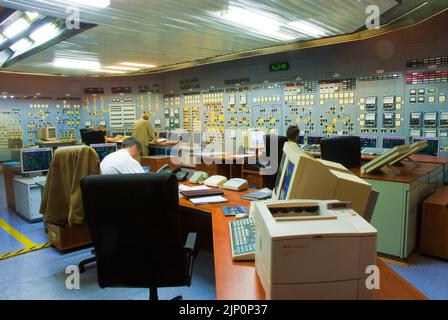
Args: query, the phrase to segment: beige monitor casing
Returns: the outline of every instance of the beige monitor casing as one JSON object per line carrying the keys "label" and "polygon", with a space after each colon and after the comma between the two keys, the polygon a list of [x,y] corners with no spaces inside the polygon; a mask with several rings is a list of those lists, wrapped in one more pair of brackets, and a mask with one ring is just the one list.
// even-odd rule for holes
{"label": "beige monitor casing", "polygon": [[337,163],[323,160],[315,159],[304,151],[295,143],[287,142],[284,147],[285,161],[279,180],[279,184],[273,194],[273,199],[279,199],[280,191],[283,181],[288,161],[292,162],[295,167],[291,177],[290,186],[285,200],[292,199],[313,199],[326,200],[337,199],[343,201],[351,201],[354,210],[363,216],[368,208],[369,198],[372,191],[372,186],[352,173],[342,165]]}

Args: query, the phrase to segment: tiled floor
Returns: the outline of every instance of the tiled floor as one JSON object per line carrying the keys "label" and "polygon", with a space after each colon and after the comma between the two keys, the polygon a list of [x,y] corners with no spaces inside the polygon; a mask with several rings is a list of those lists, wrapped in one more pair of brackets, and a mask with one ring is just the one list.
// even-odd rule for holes
{"label": "tiled floor", "polygon": [[[66,275],[65,270],[68,265],[76,265],[82,260],[90,256],[90,248],[63,255],[52,248],[49,248],[0,261],[0,299],[141,299],[148,299],[148,293],[147,289],[102,289],[98,287],[96,280],[96,268],[91,268],[81,275],[81,289],[73,291],[67,290],[65,286]],[[431,299],[448,299],[448,262],[423,256],[418,256],[410,267],[402,267],[390,264],[391,267],[417,288]],[[200,252],[196,261],[192,286],[188,288],[166,288],[159,291],[160,299],[168,299],[181,294],[186,299],[197,299],[206,300],[215,299],[213,255],[207,252]],[[46,243],[47,239],[42,223],[29,224],[6,207],[2,175],[0,175],[0,218],[37,244]],[[21,244],[0,227],[0,254],[24,248]]]}

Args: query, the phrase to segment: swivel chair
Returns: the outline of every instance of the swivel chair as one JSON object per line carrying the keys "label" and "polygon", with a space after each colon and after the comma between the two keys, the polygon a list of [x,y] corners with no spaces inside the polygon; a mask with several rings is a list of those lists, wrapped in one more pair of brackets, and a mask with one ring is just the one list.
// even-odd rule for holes
{"label": "swivel chair", "polygon": [[339,163],[349,169],[359,167],[361,166],[361,156],[360,137],[356,136],[339,136],[341,137],[328,138],[322,139],[320,144],[321,154],[321,159]]}
{"label": "swivel chair", "polygon": [[[191,282],[193,265],[196,252],[196,233],[189,233],[185,243],[182,237],[179,212],[178,183],[175,175],[150,173],[142,174],[92,176],[84,178],[81,182],[85,216],[96,254],[98,281],[100,287],[127,287],[150,288],[150,300],[158,300],[157,288],[164,287],[190,286]],[[118,202],[114,196],[118,189],[121,194]]]}

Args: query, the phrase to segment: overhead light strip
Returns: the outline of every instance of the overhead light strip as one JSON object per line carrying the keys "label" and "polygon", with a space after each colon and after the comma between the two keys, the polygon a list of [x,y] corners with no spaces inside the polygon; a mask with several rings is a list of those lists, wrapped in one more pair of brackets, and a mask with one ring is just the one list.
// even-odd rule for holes
{"label": "overhead light strip", "polygon": [[91,71],[93,71],[101,69],[101,65],[98,61],[86,60],[71,59],[65,58],[56,58],[53,62],[53,66],[55,67],[67,69],[93,70]]}
{"label": "overhead light strip", "polygon": [[100,8],[105,8],[110,6],[110,0],[69,0],[69,2],[82,5],[95,7]]}

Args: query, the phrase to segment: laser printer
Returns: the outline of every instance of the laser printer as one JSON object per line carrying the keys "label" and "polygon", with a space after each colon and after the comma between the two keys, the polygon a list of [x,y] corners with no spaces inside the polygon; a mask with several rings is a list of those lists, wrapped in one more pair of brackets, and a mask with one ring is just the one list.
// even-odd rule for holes
{"label": "laser printer", "polygon": [[[251,213],[255,218],[255,241],[256,245],[255,256],[256,270],[266,294],[266,299],[348,299],[352,300],[357,299],[367,300],[372,298],[373,290],[367,288],[366,279],[372,274],[367,272],[367,266],[376,265],[376,256],[377,230],[353,210],[342,205],[337,205],[338,200],[266,200],[253,202],[251,206]],[[308,214],[296,216],[285,213],[304,202],[308,203],[311,201],[319,204],[317,215]],[[278,211],[283,213],[277,216]]]}

